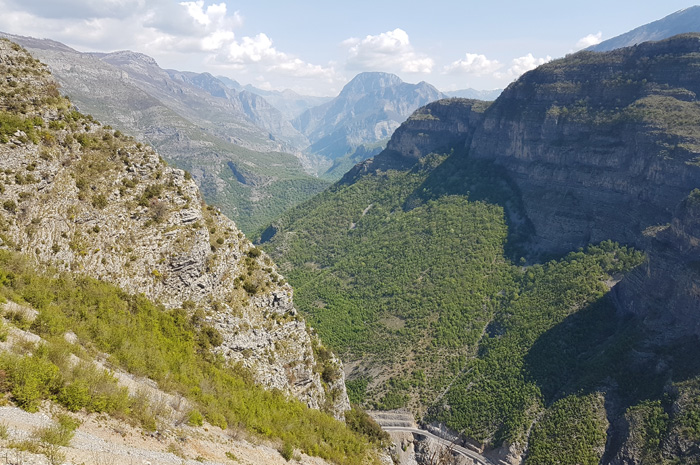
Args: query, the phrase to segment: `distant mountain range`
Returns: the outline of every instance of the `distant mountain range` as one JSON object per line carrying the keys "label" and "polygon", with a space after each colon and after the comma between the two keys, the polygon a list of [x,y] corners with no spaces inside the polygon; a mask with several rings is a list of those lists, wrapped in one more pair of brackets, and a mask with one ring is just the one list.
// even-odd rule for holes
{"label": "distant mountain range", "polygon": [[630,46],[642,43],[648,41],[656,41],[671,37],[678,34],[693,32],[700,32],[700,6],[692,6],[678,11],[661,19],[636,28],[628,32],[602,42],[587,49],[593,51],[609,51],[618,48]]}
{"label": "distant mountain range", "polygon": [[290,90],[268,91],[221,76],[162,68],[150,56],[130,51],[103,53],[82,53],[56,41],[2,34],[25,47],[38,58],[48,64],[62,87],[79,109],[129,134],[151,143],[167,160],[192,173],[208,201],[218,206],[246,232],[250,233],[280,215],[283,211],[325,188],[329,184],[316,176],[337,180],[354,165],[380,152],[393,132],[418,107],[447,96],[456,95],[492,100],[499,91],[477,91],[470,89],[444,94],[428,83],[408,84],[395,75],[384,73],[362,73],[349,82],[336,98],[304,96]]}
{"label": "distant mountain range", "polygon": [[55,41],[5,35],[27,48],[36,57],[47,63],[66,94],[79,109],[120,130],[150,143],[170,162],[191,172],[208,202],[218,206],[245,232],[251,232],[275,218],[287,209],[325,188],[327,183],[308,174],[302,164],[304,160],[300,149],[307,144],[306,138],[293,128],[278,111],[261,97],[250,92],[231,89],[209,74],[188,73],[160,68],[154,59],[143,54],[127,51],[104,54],[82,53]]}
{"label": "distant mountain range", "polygon": [[303,95],[289,89],[281,91],[273,90],[264,90],[253,86],[249,84],[244,86],[234,80],[224,76],[218,76],[216,77],[229,88],[241,91],[248,91],[262,97],[281,112],[289,121],[311,108],[320,105],[332,99],[332,97],[322,97]]}
{"label": "distant mountain range", "polygon": [[396,128],[416,109],[428,103],[446,96],[428,83],[409,84],[404,82],[396,75],[378,72],[368,72],[359,74],[347,84],[336,98],[324,104],[308,110],[292,121],[295,128],[308,137],[311,143],[308,149],[311,152],[333,160],[350,153],[360,145],[374,143],[383,139],[388,139]]}

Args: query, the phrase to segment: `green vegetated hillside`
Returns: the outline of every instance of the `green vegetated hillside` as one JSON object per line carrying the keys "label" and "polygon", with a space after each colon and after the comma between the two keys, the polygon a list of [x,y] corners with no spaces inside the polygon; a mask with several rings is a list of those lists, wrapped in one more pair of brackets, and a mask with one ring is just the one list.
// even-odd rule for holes
{"label": "green vegetated hillside", "polygon": [[[695,437],[697,406],[692,399],[682,402],[684,410],[671,420],[661,407],[652,408],[646,399],[663,399],[669,409],[674,400],[663,396],[666,373],[654,371],[651,358],[642,363],[634,357],[636,349],[648,352],[651,336],[636,322],[618,318],[609,290],[609,282],[644,262],[644,253],[608,241],[545,263],[523,266],[508,257],[508,229],[502,208],[495,201],[508,195],[507,184],[486,164],[461,160],[455,155],[430,155],[409,171],[389,171],[362,177],[354,184],[339,184],[292,211],[276,224],[278,231],[269,243],[262,244],[287,271],[298,305],[326,343],[341,354],[347,366],[355,367],[346,382],[351,400],[372,408],[391,409],[405,406],[493,448],[503,443],[529,444],[529,463],[598,463],[603,454],[610,422],[600,392],[606,385],[619,415],[657,415],[641,431],[652,455],[669,428],[677,428],[684,437]],[[462,195],[449,180],[432,185],[431,174],[444,170],[462,183]],[[678,384],[683,399],[691,399],[697,382]],[[680,381],[695,369],[688,359],[676,374]],[[678,355],[682,347],[663,349]]]}
{"label": "green vegetated hillside", "polygon": [[200,148],[186,154],[178,154],[177,146],[170,147],[170,141],[164,141],[154,144],[161,153],[178,155],[164,158],[176,166],[193,173],[206,200],[221,209],[223,213],[234,220],[239,228],[246,234],[254,234],[286,211],[322,191],[330,185],[328,181],[311,176],[305,172],[296,157],[287,153],[273,152],[255,152],[200,133],[199,137],[208,140],[211,145],[205,149]]}
{"label": "green vegetated hillside", "polygon": [[[687,82],[695,67],[665,72],[669,65],[692,61],[697,37],[682,37],[676,41],[608,55],[578,54],[550,65],[511,86],[497,102],[490,107],[459,100],[438,102],[421,109],[395,133],[387,149],[373,160],[359,165],[330,189],[289,212],[262,233],[260,241],[280,265],[295,288],[295,300],[326,343],[341,354],[349,374],[347,384],[351,400],[378,409],[409,407],[426,422],[439,422],[484,446],[494,458],[522,458],[527,464],[668,463],[697,463],[698,414],[698,337],[680,321],[694,321],[688,310],[664,312],[664,303],[675,294],[635,304],[640,307],[655,306],[654,313],[625,312],[627,295],[611,288],[630,275],[633,283],[679,269],[694,273],[675,250],[679,243],[694,258],[697,227],[691,214],[671,222],[676,239],[653,234],[618,209],[618,218],[595,216],[612,212],[612,198],[633,211],[643,208],[637,183],[621,181],[644,173],[644,182],[654,186],[655,217],[669,222],[675,208],[697,178],[692,161],[695,136],[686,116],[697,106],[694,95],[672,85],[676,80]],[[593,125],[583,123],[574,106],[545,130],[532,115],[539,111],[538,99],[576,99],[574,87],[558,82],[557,65],[577,67],[569,78],[586,82],[587,68],[605,74],[605,60],[615,63],[605,91],[638,103],[619,119],[608,109]],[[577,225],[585,223],[601,240],[541,260],[543,249],[530,250],[535,236],[583,236]],[[636,163],[621,163],[616,151],[634,151],[624,144],[637,133]],[[634,238],[639,249],[605,240],[606,236]],[[530,92],[530,81],[549,84],[549,91]],[[650,77],[640,88],[625,73],[641,81],[645,63]],[[570,167],[571,182],[562,182],[560,165]],[[673,88],[674,99],[665,106],[657,102]],[[591,95],[591,105],[611,98],[605,93]],[[536,215],[538,198],[551,215]],[[674,140],[676,157],[669,157],[667,141]],[[591,137],[600,137],[601,143],[585,147]],[[690,292],[691,284],[667,292]],[[518,129],[533,136],[518,140]],[[520,157],[523,151],[543,160]],[[595,182],[586,176],[600,172]],[[486,127],[492,139],[482,137]]]}
{"label": "green vegetated hillside", "polygon": [[[614,311],[606,297],[608,289],[604,282],[614,273],[624,272],[641,263],[644,254],[610,243],[595,245],[546,264],[523,267],[512,263],[505,253],[508,229],[502,208],[492,200],[509,195],[507,184],[500,181],[493,167],[480,163],[456,165],[461,156],[432,154],[408,171],[390,171],[365,176],[350,185],[340,183],[288,214],[276,225],[279,231],[264,247],[272,252],[294,286],[296,302],[325,342],[340,353],[347,365],[355,367],[347,383],[350,399],[373,408],[388,409],[408,406],[423,414],[432,405],[429,416],[474,439],[495,445],[523,434],[545,405],[545,397],[527,365],[529,351],[542,335],[579,311],[598,308],[598,316],[613,318]],[[453,181],[438,182],[430,175],[443,170],[453,173]],[[587,396],[578,402],[589,405]]]}
{"label": "green vegetated hillside", "polygon": [[[103,412],[132,422],[154,432],[164,420],[160,418],[158,408],[148,397],[131,396],[110,372],[96,366],[93,361],[107,356],[108,366],[157,381],[161,389],[184,396],[193,406],[188,415],[189,424],[201,426],[203,419],[222,428],[244,428],[256,435],[281,440],[286,447],[297,448],[308,454],[325,458],[335,463],[355,464],[367,458],[371,451],[370,440],[381,440],[380,436],[368,437],[354,432],[328,415],[291,400],[278,391],[269,391],[257,386],[243,365],[231,366],[210,351],[211,347],[221,344],[222,337],[215,328],[205,323],[203,311],[193,313],[191,308],[166,309],[142,296],[130,295],[105,282],[68,273],[36,272],[36,264],[16,253],[0,250],[0,303],[14,302],[19,310],[29,307],[39,312],[35,317],[24,311],[6,311],[4,316],[9,323],[2,323],[0,337],[7,339],[8,325],[30,331],[42,337],[41,341],[0,353],[0,368],[3,382],[0,391],[9,393],[17,405],[29,411],[35,411],[42,400],[51,399],[71,411]],[[65,332],[75,333],[78,343],[68,343],[64,337]],[[365,424],[357,420],[353,425],[358,429]],[[71,355],[78,357],[78,362],[71,360]]]}
{"label": "green vegetated hillside", "polygon": [[[261,365],[275,363],[275,357],[306,348],[309,358],[294,357],[295,381],[309,369],[328,386],[338,380],[325,379],[336,374],[332,354],[311,340],[290,301],[284,313],[285,283],[275,274],[275,284],[259,278],[272,272],[272,262],[258,249],[253,247],[228,219],[220,218],[198,198],[198,191],[187,174],[167,166],[152,149],[76,110],[68,99],[61,96],[46,67],[16,44],[1,39],[0,46],[2,82],[0,104],[0,272],[0,397],[32,412],[45,400],[71,411],[106,413],[151,431],[174,428],[174,420],[147,394],[127,391],[110,369],[153,380],[148,384],[186,399],[191,407],[185,419],[193,426],[202,426],[204,420],[222,428],[241,429],[279,444],[283,457],[292,458],[295,449],[341,464],[376,463],[379,443],[384,437],[362,411],[348,411],[348,426],[288,391],[266,385],[260,371]],[[185,255],[186,264],[196,265],[198,257],[207,263],[199,270],[191,267],[185,284],[208,289],[209,296],[183,293],[182,280],[159,295],[149,285],[167,285],[166,258],[158,259],[158,266],[138,265],[167,241],[160,233],[165,228],[172,239],[179,231],[185,233],[169,251],[186,254],[188,247],[200,245],[198,254]],[[259,364],[250,363],[257,347],[247,347],[238,362],[230,357],[231,338],[250,330],[274,342]],[[226,311],[226,303],[211,304],[215,292],[223,289],[246,296],[226,316],[227,322],[244,317],[250,308],[249,321],[233,330],[212,318],[215,310]],[[217,261],[225,260],[226,278],[235,281],[232,288],[224,279],[212,286]],[[127,229],[129,248],[118,249],[108,240]],[[114,269],[128,278],[97,271],[117,259],[127,260]],[[117,205],[129,195],[128,206],[145,214],[126,214]],[[224,258],[235,242],[248,246],[245,253],[238,249],[234,258]],[[329,364],[313,368],[315,349]],[[191,223],[180,229],[182,212],[193,214]],[[53,219],[62,226],[77,225],[85,231],[53,228]],[[36,215],[34,205],[61,210]],[[84,208],[89,209],[90,225],[80,219]],[[137,251],[143,234],[147,234],[147,248]],[[146,274],[146,279],[130,283],[127,279]],[[284,336],[275,339],[274,328],[283,329]],[[234,279],[238,265],[248,269]],[[204,277],[212,280],[198,285],[192,281]],[[174,197],[182,200],[182,209],[175,208]]]}

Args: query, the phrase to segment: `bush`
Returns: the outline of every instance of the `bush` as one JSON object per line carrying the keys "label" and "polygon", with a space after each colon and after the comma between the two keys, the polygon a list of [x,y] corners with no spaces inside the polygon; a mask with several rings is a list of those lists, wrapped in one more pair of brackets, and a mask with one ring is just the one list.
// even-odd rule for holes
{"label": "bush", "polygon": [[64,387],[59,394],[58,399],[59,403],[72,412],[76,412],[87,406],[90,401],[90,391],[86,381],[82,380],[76,380],[76,381]]}
{"label": "bush", "polygon": [[367,437],[371,442],[380,443],[389,441],[390,437],[388,433],[382,430],[381,426],[364,411],[357,406],[353,406],[350,410],[345,412],[345,418],[347,426],[352,430]]}
{"label": "bush", "polygon": [[279,451],[281,455],[286,461],[290,461],[293,457],[294,452],[294,448],[290,442],[285,441],[283,445],[280,449]]}
{"label": "bush", "polygon": [[201,413],[197,410],[191,410],[188,414],[187,419],[187,423],[191,426],[202,426],[203,424],[203,417]]}
{"label": "bush", "polygon": [[12,385],[11,391],[14,401],[22,408],[31,412],[37,411],[41,400],[48,398],[51,393],[57,392],[61,382],[61,378],[58,368],[41,355],[38,349],[35,354],[30,357],[22,357],[4,354],[0,362],[0,368],[9,373],[9,378]]}
{"label": "bush", "polygon": [[12,200],[6,200],[3,204],[3,208],[7,211],[11,213],[15,213],[17,208],[16,202]]}
{"label": "bush", "polygon": [[105,208],[108,204],[107,198],[106,198],[104,194],[100,194],[94,197],[93,198],[92,203],[93,207],[100,209],[101,209]]}

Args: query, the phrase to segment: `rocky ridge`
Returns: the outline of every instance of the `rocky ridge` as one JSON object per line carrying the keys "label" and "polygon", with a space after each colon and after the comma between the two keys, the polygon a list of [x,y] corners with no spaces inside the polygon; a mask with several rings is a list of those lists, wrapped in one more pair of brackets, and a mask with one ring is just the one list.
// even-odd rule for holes
{"label": "rocky ridge", "polygon": [[1,34],[24,46],[37,58],[48,65],[61,88],[81,112],[93,115],[96,119],[138,139],[152,144],[165,159],[191,172],[208,202],[214,203],[244,231],[251,232],[274,218],[287,208],[323,189],[328,184],[305,173],[303,164],[307,162],[295,147],[306,145],[306,140],[273,108],[260,97],[228,88],[210,75],[161,69],[154,59],[143,54],[127,51],[104,54],[82,53],[55,41]]}
{"label": "rocky ridge", "polygon": [[[314,341],[292,303],[292,289],[278,273],[270,259],[245,238],[234,223],[215,209],[204,204],[195,183],[186,172],[167,166],[153,149],[76,112],[70,103],[59,95],[57,86],[44,66],[19,47],[5,40],[0,41],[1,91],[0,112],[3,122],[0,149],[0,242],[2,246],[24,252],[39,263],[113,282],[128,292],[144,294],[170,308],[189,304],[204,309],[210,322],[223,334],[224,343],[216,349],[230,360],[248,366],[262,385],[284,391],[315,408],[324,407],[339,417],[349,408],[342,377],[323,388],[320,372],[324,369],[314,355]],[[324,362],[339,371],[339,362],[332,357]]]}
{"label": "rocky ridge", "polygon": [[699,89],[694,71],[700,36],[687,35],[656,43],[650,43],[606,53],[583,52],[546,64],[526,74],[506,89],[487,111],[468,148],[471,157],[490,160],[504,167],[521,189],[527,215],[535,227],[532,248],[560,253],[594,242],[609,239],[637,245],[646,227],[670,222],[676,205],[699,183],[700,167],[697,163],[700,152],[700,135],[695,129]]}

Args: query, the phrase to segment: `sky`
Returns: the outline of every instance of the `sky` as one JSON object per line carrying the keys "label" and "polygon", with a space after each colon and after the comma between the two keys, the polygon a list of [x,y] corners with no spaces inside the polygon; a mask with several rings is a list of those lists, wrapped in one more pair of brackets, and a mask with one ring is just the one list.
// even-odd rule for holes
{"label": "sky", "polygon": [[381,71],[395,73],[408,82],[427,81],[443,91],[471,88],[482,90],[503,88],[524,72],[552,59],[561,57],[693,5],[682,1],[639,0],[533,1],[411,0],[356,0],[345,2],[322,0],[297,1],[259,0],[0,0],[0,32],[57,40],[79,51],[107,52],[127,49],[150,55],[161,67],[220,75],[267,90],[291,89],[303,94],[335,96],[352,77],[362,71]]}

